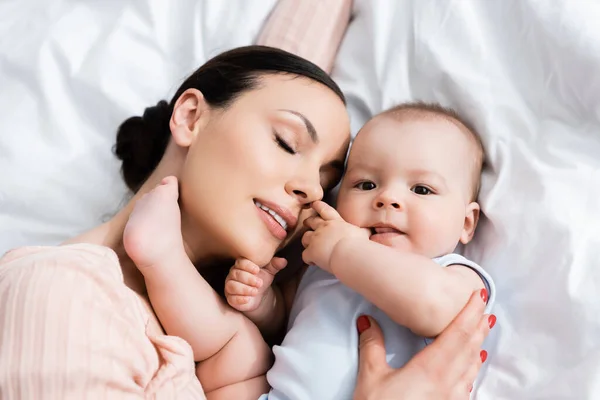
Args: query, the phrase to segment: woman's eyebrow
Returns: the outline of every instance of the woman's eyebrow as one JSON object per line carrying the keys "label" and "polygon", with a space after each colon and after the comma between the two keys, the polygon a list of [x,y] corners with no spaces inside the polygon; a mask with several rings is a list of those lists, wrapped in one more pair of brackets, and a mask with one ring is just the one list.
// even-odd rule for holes
{"label": "woman's eyebrow", "polygon": [[305,126],[308,133],[311,139],[315,144],[319,142],[319,138],[317,133],[312,123],[302,114],[298,112],[291,110],[283,109],[278,110],[293,114],[301,120]]}

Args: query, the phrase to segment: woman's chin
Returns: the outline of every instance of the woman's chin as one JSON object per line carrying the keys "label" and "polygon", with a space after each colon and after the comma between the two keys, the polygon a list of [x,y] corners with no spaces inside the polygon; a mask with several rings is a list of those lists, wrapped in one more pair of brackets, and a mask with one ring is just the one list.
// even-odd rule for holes
{"label": "woman's chin", "polygon": [[247,259],[260,267],[262,267],[266,265],[270,262],[274,255],[276,250],[276,246],[271,245],[263,243],[256,243],[250,248],[248,248],[246,252],[242,252],[242,257]]}
{"label": "woman's chin", "polygon": [[272,253],[270,253],[266,255],[258,255],[248,259],[261,268],[263,267],[269,263],[273,257],[274,253],[270,252]]}

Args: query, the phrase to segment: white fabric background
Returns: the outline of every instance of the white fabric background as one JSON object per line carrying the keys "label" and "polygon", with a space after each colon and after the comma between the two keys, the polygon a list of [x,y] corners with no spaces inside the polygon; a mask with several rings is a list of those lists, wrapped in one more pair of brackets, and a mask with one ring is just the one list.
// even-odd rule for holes
{"label": "white fabric background", "polygon": [[143,113],[144,108],[164,99],[168,101],[183,80],[210,57],[233,47],[252,44],[276,0],[244,1],[179,0],[175,3],[160,0],[45,1],[41,0],[5,0],[0,3],[0,253],[16,246],[31,244],[54,244],[96,225],[116,211],[128,193],[119,173],[120,164],[112,152],[118,125],[126,118]]}
{"label": "white fabric background", "polygon": [[[486,343],[489,354],[473,397],[479,399],[600,399],[600,304],[598,292],[600,282],[600,60],[600,3],[590,0],[558,1],[536,0],[355,0],[355,17],[342,46],[333,74],[349,97],[354,132],[370,116],[403,100],[416,99],[439,102],[454,107],[470,119],[482,133],[490,166],[484,174],[481,202],[487,218],[480,225],[476,239],[465,252],[493,275],[499,292],[495,309],[499,323]],[[252,43],[275,1],[180,1],[173,3],[158,0],[60,1],[6,0],[0,3],[0,252],[25,244],[53,244],[97,224],[117,209],[127,193],[111,150],[119,122],[161,99],[168,99],[184,78],[208,58],[229,48]]]}

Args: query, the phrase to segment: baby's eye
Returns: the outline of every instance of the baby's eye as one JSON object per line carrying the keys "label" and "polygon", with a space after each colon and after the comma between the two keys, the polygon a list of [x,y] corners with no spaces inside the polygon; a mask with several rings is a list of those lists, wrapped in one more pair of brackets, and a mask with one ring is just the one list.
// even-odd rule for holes
{"label": "baby's eye", "polygon": [[374,183],[370,181],[362,181],[364,182],[360,182],[354,186],[358,189],[360,190],[369,191],[375,189],[376,187],[375,183]]}
{"label": "baby's eye", "polygon": [[428,195],[433,194],[432,190],[422,185],[416,185],[410,190],[413,191],[415,194],[420,195]]}

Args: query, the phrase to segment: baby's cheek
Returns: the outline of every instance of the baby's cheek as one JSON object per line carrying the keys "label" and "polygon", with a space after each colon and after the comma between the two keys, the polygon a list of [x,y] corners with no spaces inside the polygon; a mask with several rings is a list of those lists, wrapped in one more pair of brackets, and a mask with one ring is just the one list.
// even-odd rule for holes
{"label": "baby's cheek", "polygon": [[340,199],[338,201],[337,208],[336,208],[341,217],[347,222],[353,225],[358,226],[363,226],[365,221],[363,221],[369,210],[368,205],[361,204],[357,201],[346,200]]}
{"label": "baby's cheek", "polygon": [[450,217],[447,213],[435,212],[425,212],[416,227],[418,231],[419,245],[425,254],[435,254],[436,256],[448,250],[455,238],[460,237],[460,231],[456,237],[456,219]]}

